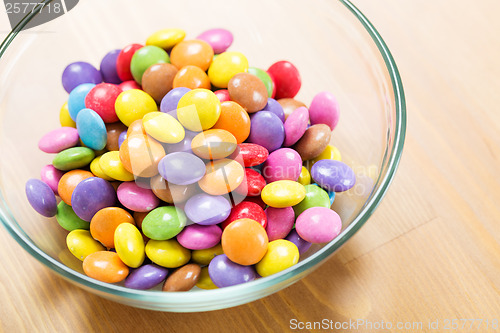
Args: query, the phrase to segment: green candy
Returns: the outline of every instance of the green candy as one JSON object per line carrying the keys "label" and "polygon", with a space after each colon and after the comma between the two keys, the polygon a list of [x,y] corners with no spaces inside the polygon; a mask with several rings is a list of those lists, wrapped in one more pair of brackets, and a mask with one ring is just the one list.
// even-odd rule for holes
{"label": "green candy", "polygon": [[305,186],[306,191],[306,195],[304,199],[298,204],[293,207],[296,217],[298,216],[307,209],[314,207],[323,207],[330,208],[330,199],[328,194],[325,190],[314,184],[310,184]]}
{"label": "green candy", "polygon": [[182,231],[186,224],[187,220],[186,216],[182,210],[171,206],[165,206],[163,207],[158,207],[147,214],[142,223],[142,230],[145,236],[154,240],[167,240],[173,238]]}
{"label": "green candy", "polygon": [[88,165],[95,157],[95,153],[92,149],[85,147],[74,147],[62,151],[57,154],[53,160],[52,165],[59,170],[66,171],[81,168]]}
{"label": "green candy", "polygon": [[62,200],[57,206],[57,210],[56,219],[61,227],[68,231],[74,231],[72,230],[82,229],[89,230],[90,226],[89,222],[83,220],[76,215],[71,206],[67,204]]}
{"label": "green candy", "polygon": [[130,67],[131,72],[133,77],[138,84],[142,84],[142,78],[143,74],[151,65],[159,63],[170,63],[170,58],[166,51],[156,46],[151,45],[145,46],[137,50],[134,54],[131,60]]}
{"label": "green candy", "polygon": [[268,93],[268,97],[271,97],[273,92],[274,84],[271,78],[267,72],[261,69],[253,67],[249,67],[248,69],[248,73],[252,74],[258,77],[264,84]]}

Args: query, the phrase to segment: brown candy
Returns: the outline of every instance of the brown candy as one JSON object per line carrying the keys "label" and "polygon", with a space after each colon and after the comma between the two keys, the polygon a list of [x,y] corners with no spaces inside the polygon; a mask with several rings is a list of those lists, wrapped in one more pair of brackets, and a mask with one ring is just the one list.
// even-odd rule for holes
{"label": "brown candy", "polygon": [[174,271],[166,280],[163,286],[162,291],[188,291],[194,287],[198,281],[200,276],[201,270],[200,266],[196,264],[188,264]]}
{"label": "brown candy", "polygon": [[251,113],[259,111],[266,107],[268,96],[266,88],[264,84],[257,76],[247,73],[239,73],[232,77],[228,84],[228,90],[231,100],[236,102],[242,106],[247,112]]}
{"label": "brown candy", "polygon": [[317,125],[310,126],[299,140],[292,148],[296,150],[304,161],[312,159],[316,157],[322,153],[330,142],[331,130],[329,126],[324,124],[315,124]]}
{"label": "brown candy", "polygon": [[282,107],[284,111],[285,115],[285,119],[294,111],[298,108],[301,107],[305,107],[307,106],[303,103],[299,101],[292,98],[281,98],[283,99],[278,99],[277,101]]}
{"label": "brown candy", "polygon": [[142,89],[147,93],[153,97],[157,103],[160,103],[164,96],[171,90],[173,86],[173,82],[174,78],[178,71],[178,70],[174,65],[167,63],[159,63],[150,66],[144,73],[142,77]]}
{"label": "brown candy", "polygon": [[189,198],[195,194],[198,189],[197,184],[184,185],[168,184],[169,183],[158,174],[150,179],[151,188],[154,194],[160,199],[168,203],[174,204],[179,204],[185,202]]}
{"label": "brown candy", "polygon": [[119,149],[118,140],[120,135],[123,131],[127,131],[127,128],[123,123],[119,122],[115,122],[117,123],[106,124],[107,136],[107,141],[106,146],[105,148],[109,151],[118,151]]}

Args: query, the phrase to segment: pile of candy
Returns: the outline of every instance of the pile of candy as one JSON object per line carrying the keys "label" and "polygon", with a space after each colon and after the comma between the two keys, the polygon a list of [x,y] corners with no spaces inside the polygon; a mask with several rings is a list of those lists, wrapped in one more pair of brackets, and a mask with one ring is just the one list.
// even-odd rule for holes
{"label": "pile of candy", "polygon": [[339,215],[330,208],[336,193],[350,189],[355,183],[354,173],[341,159],[339,151],[329,144],[332,131],[338,123],[339,111],[336,99],[328,92],[317,93],[309,107],[294,99],[302,84],[298,71],[289,61],[277,61],[266,71],[248,66],[248,59],[240,52],[226,51],[234,37],[225,29],[208,30],[192,40],[184,40],[185,32],[179,29],[167,29],[156,32],[147,39],[146,46],[134,44],[109,52],[102,60],[99,70],[84,62],[71,63],[63,72],[62,83],[69,96],[60,113],[60,127],[40,138],[39,148],[46,153],[55,154],[52,164],[42,168],[41,179],[29,179],[26,185],[26,194],[31,205],[40,214],[56,218],[61,227],[69,231],[67,245],[71,253],[83,262],[83,270],[89,277],[109,283],[123,282],[126,287],[149,290],[163,282],[163,291],[186,291],[195,286],[204,289],[231,286],[274,274],[295,265],[312,243],[324,243],[333,240],[340,232],[342,225]]}

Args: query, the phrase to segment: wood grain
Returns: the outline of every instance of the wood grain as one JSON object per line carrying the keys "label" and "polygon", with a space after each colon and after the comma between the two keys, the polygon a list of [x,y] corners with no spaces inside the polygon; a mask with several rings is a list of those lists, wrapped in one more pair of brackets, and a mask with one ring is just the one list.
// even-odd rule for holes
{"label": "wood grain", "polygon": [[[4,230],[0,230],[0,251],[3,255],[0,264],[0,332],[87,332],[91,331],[124,332],[136,331],[198,332],[275,332],[290,331],[290,320],[294,318],[300,321],[346,321],[359,319],[390,322],[424,322],[423,330],[399,330],[395,328],[389,331],[430,331],[425,325],[430,321],[459,318],[500,319],[500,93],[500,39],[499,2],[494,0],[467,1],[463,0],[413,1],[383,0],[378,1],[356,0],[355,4],[375,25],[389,46],[402,74],[408,105],[408,132],[404,154],[397,177],[382,204],[367,224],[330,260],[310,275],[291,287],[259,301],[225,310],[191,314],[162,313],[137,309],[114,303],[89,294],[55,276],[21,249]],[[1,29],[7,30],[6,18],[2,17]],[[361,328],[347,331],[368,332],[373,330]]]}

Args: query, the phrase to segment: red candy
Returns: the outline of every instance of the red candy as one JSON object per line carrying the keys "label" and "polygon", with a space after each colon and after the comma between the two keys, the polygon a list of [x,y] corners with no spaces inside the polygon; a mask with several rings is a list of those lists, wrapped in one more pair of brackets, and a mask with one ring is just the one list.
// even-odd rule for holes
{"label": "red candy", "polygon": [[130,70],[130,65],[132,57],[138,49],[144,46],[140,44],[130,44],[122,49],[117,58],[116,63],[116,68],[118,77],[123,81],[134,80]]}
{"label": "red candy", "polygon": [[257,203],[246,201],[244,201],[233,207],[230,214],[226,220],[221,223],[221,228],[224,230],[228,225],[234,221],[245,218],[248,218],[256,221],[265,228],[267,224],[267,217],[263,209]]}
{"label": "red candy", "polygon": [[274,99],[289,98],[293,98],[297,94],[300,89],[301,85],[301,78],[299,73],[297,69],[294,65],[287,61],[278,61],[269,67],[267,71],[271,77],[274,82],[276,90]]}
{"label": "red candy", "polygon": [[90,109],[94,110],[102,119],[106,123],[111,123],[119,121],[115,111],[115,102],[118,96],[122,91],[118,86],[113,84],[107,83],[100,83],[90,90],[85,99],[85,106]]}
{"label": "red candy", "polygon": [[226,101],[230,101],[229,93],[227,89],[222,89],[214,91],[214,94],[217,96],[221,103]]}
{"label": "red candy", "polygon": [[265,204],[261,197],[262,196],[257,196],[253,197],[249,196],[247,197],[246,197],[245,201],[250,202],[256,203],[260,207],[263,209],[266,209],[267,205],[268,204]]}
{"label": "red candy", "polygon": [[129,81],[125,81],[119,84],[118,87],[123,91],[129,90],[132,89],[141,89],[141,86],[134,80],[127,80]]}
{"label": "red candy", "polygon": [[245,177],[243,182],[235,191],[239,194],[246,195],[254,197],[255,196],[259,196],[262,190],[266,186],[266,182],[262,175],[256,171],[247,167],[245,170]]}
{"label": "red candy", "polygon": [[235,160],[241,164],[242,161],[245,167],[255,166],[265,162],[269,154],[267,149],[257,144],[247,143],[240,143],[234,153],[229,158]]}

